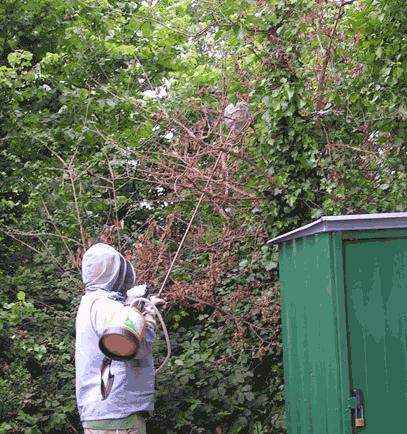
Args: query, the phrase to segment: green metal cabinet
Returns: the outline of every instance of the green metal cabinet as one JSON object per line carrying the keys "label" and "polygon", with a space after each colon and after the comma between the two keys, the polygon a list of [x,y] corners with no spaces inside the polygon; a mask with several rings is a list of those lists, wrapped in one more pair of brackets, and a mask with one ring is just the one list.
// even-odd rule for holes
{"label": "green metal cabinet", "polygon": [[[315,222],[270,241],[280,244],[280,271],[287,431],[291,434],[407,434],[407,213],[384,214],[324,217]],[[362,420],[361,410],[364,410],[365,427],[355,428],[355,416]],[[362,401],[355,399],[354,389],[361,391]]]}

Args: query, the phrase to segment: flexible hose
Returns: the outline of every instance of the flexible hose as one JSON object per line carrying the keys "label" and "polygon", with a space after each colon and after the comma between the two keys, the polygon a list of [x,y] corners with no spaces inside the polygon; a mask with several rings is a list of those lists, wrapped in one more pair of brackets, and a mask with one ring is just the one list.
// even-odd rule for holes
{"label": "flexible hose", "polygon": [[143,297],[139,297],[135,299],[134,299],[130,305],[130,307],[133,307],[137,302],[142,301],[152,306],[157,316],[160,321],[161,325],[165,338],[165,339],[167,346],[167,354],[164,360],[161,364],[156,370],[156,373],[159,373],[163,367],[167,364],[171,356],[171,346],[169,338],[168,332],[161,314],[158,308],[148,299]]}

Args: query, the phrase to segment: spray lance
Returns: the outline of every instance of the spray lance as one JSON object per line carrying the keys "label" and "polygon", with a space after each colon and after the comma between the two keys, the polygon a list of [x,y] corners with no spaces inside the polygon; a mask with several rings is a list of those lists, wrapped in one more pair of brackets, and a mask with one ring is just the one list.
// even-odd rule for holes
{"label": "spray lance", "polygon": [[[128,290],[126,304],[115,311],[108,322],[99,342],[99,347],[106,357],[103,359],[101,369],[101,391],[104,400],[108,396],[112,387],[114,377],[110,371],[110,365],[112,360],[124,361],[132,359],[136,354],[144,335],[146,328],[146,321],[142,312],[145,305],[151,306],[160,322],[165,338],[167,346],[167,354],[164,360],[156,371],[157,374],[169,361],[171,354],[171,348],[168,333],[163,319],[159,310],[153,300],[154,295],[149,296],[149,291],[146,285],[139,285]],[[194,220],[197,214],[209,185],[212,179],[223,154],[221,150],[212,169],[211,174],[199,199],[180,243],[164,279],[156,298],[159,298],[167,282]],[[233,130],[230,130],[228,137],[229,138]]]}

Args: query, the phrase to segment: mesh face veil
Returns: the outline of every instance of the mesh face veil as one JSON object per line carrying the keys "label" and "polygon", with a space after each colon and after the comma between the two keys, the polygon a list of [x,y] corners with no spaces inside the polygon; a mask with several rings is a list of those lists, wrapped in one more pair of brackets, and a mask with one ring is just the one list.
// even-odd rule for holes
{"label": "mesh face veil", "polygon": [[98,243],[91,247],[85,252],[82,263],[82,279],[85,285],[85,290],[90,291],[103,290],[111,294],[111,298],[116,298],[123,301],[126,291],[135,285],[135,270],[131,263],[124,258],[121,254],[112,247],[106,244]]}

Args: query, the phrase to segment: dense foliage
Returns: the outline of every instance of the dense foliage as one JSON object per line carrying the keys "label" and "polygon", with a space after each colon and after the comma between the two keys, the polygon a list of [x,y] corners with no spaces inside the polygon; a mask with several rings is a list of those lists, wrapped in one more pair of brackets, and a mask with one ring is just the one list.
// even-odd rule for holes
{"label": "dense foliage", "polygon": [[[81,431],[74,399],[73,320],[81,294],[80,265],[82,252],[96,240],[112,243],[136,263],[139,282],[160,285],[201,193],[205,196],[181,255],[165,291],[170,306],[165,313],[174,353],[171,363],[157,379],[157,411],[148,423],[152,433],[284,433],[277,249],[266,243],[269,238],[326,214],[401,211],[406,209],[406,119],[407,23],[403,0],[244,0],[178,1],[60,0],[2,0],[0,7],[0,355],[3,367],[0,377],[0,432],[61,433]],[[158,362],[166,350],[161,339],[155,348]],[[228,116],[228,107],[240,107],[240,119]]]}

